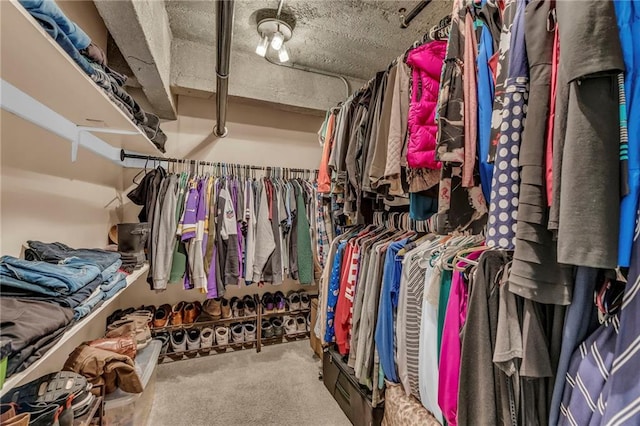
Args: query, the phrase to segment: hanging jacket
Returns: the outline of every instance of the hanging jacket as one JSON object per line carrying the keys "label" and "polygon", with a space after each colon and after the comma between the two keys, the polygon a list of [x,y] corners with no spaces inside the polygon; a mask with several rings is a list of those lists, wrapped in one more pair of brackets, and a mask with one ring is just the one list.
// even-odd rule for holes
{"label": "hanging jacket", "polygon": [[441,168],[441,163],[436,161],[437,127],[435,119],[439,89],[439,84],[447,43],[443,41],[434,41],[418,47],[408,53],[406,62],[412,69],[412,95],[408,115],[408,133],[407,162],[410,168],[424,168],[437,169]]}

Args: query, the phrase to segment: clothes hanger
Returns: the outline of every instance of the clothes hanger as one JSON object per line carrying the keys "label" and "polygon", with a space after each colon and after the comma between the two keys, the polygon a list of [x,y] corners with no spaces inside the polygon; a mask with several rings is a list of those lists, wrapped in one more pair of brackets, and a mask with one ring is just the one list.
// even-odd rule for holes
{"label": "clothes hanger", "polygon": [[[471,265],[476,266],[479,264],[478,261],[470,259],[464,255],[468,255],[482,251],[490,250],[491,248],[487,246],[478,246],[476,247],[472,247],[459,251],[454,258],[453,262],[454,270],[462,272],[466,269],[465,265]],[[459,265],[462,264],[462,266]]]}

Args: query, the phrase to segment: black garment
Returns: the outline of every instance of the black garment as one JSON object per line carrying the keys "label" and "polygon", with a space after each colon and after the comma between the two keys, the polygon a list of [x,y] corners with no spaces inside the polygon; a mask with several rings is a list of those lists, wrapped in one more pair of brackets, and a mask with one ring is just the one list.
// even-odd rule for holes
{"label": "black garment", "polygon": [[162,179],[167,175],[166,171],[161,167],[158,167],[145,175],[138,186],[127,194],[127,197],[135,204],[143,207],[138,216],[140,222],[150,222],[153,218],[154,209],[157,196]]}
{"label": "black garment", "polygon": [[44,349],[49,348],[61,335],[64,330],[71,322],[74,316],[73,309],[65,308],[52,303],[14,298],[0,298],[0,326],[3,338],[11,339],[11,355],[8,361],[7,376],[26,368],[25,362],[32,363],[44,353]]}

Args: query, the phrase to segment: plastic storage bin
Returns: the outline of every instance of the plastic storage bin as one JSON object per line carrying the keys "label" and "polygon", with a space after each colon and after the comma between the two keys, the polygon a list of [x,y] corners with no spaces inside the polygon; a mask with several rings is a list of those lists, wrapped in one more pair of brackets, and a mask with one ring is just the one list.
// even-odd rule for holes
{"label": "plastic storage bin", "polygon": [[156,371],[158,357],[160,353],[162,344],[159,340],[152,340],[146,347],[137,354],[135,362],[137,371],[140,377],[144,390],[141,394],[133,394],[124,392],[119,389],[105,397],[105,425],[110,426],[143,426],[147,425],[155,393]]}

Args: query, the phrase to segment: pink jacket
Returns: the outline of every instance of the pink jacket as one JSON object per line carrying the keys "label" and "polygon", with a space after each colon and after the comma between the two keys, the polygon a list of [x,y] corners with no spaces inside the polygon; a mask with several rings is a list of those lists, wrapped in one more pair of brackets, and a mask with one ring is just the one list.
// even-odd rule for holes
{"label": "pink jacket", "polygon": [[412,69],[412,95],[408,115],[408,130],[407,163],[410,168],[422,168],[437,169],[441,168],[441,163],[436,161],[437,127],[435,118],[439,91],[439,84],[447,45],[446,41],[434,41],[418,47],[409,52],[406,62]]}

